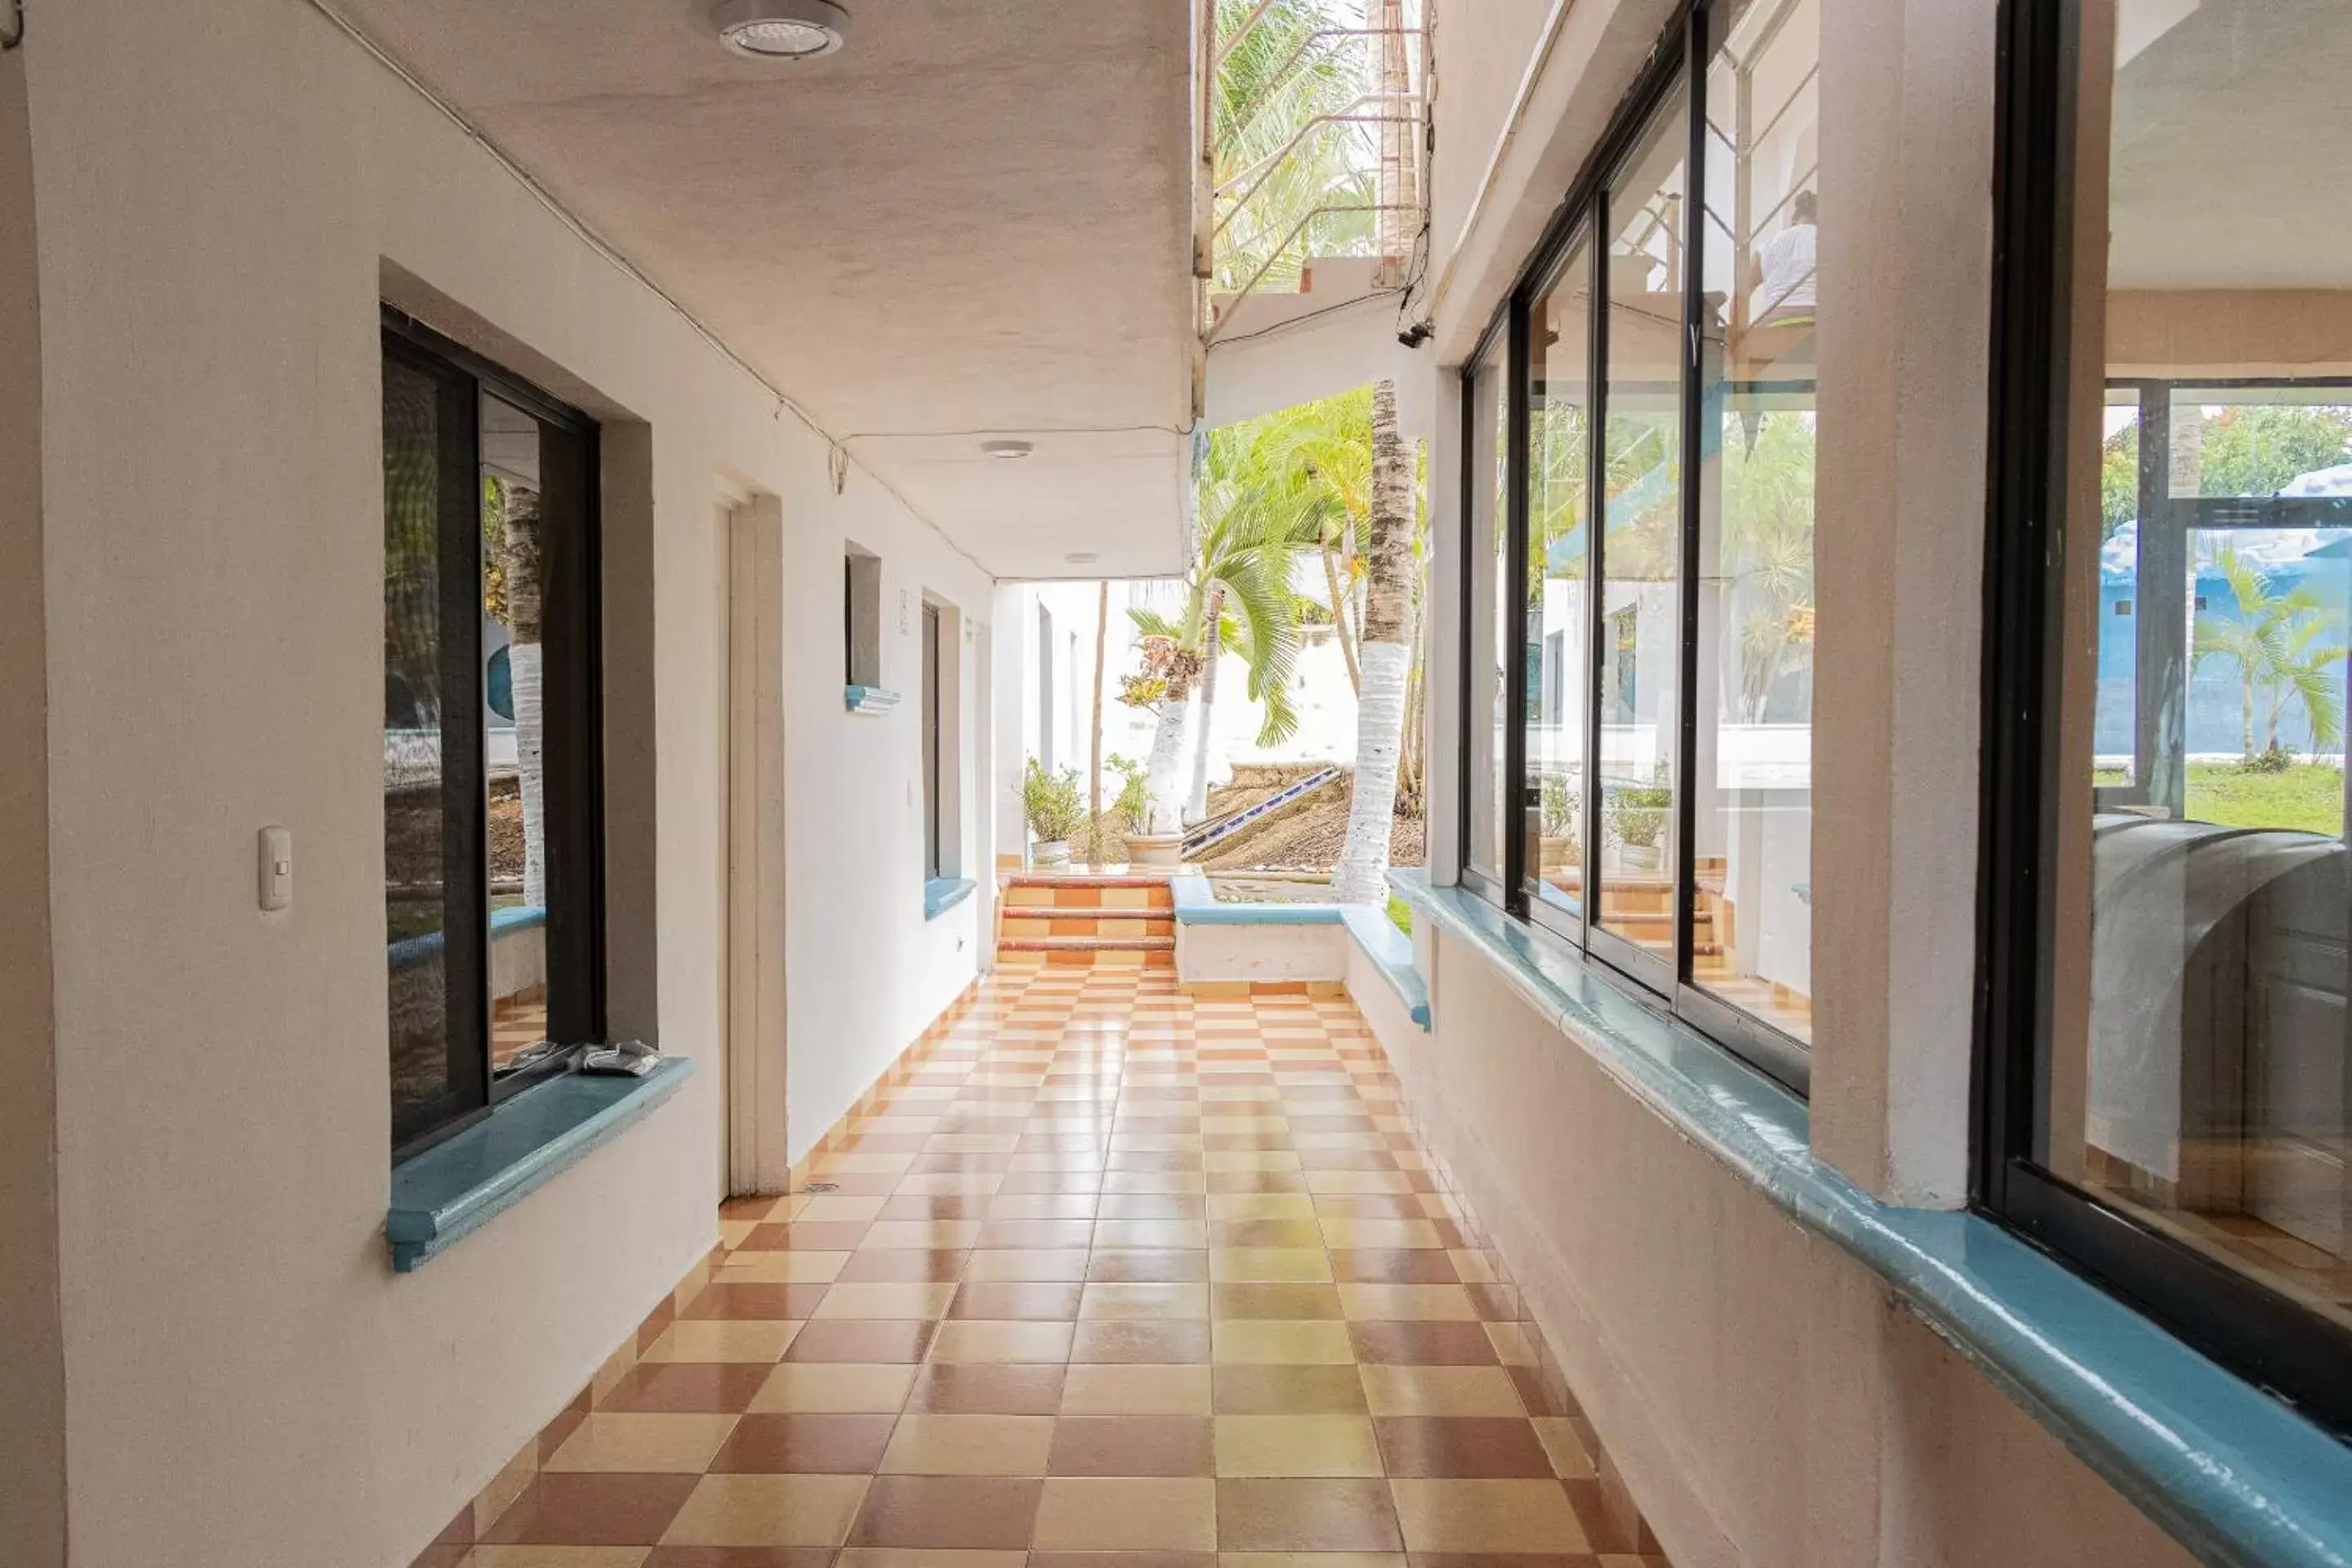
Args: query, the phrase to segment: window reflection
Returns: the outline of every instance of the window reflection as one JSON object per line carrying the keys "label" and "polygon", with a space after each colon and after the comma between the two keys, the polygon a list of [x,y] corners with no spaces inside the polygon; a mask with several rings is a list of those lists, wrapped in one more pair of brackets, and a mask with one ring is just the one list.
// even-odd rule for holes
{"label": "window reflection", "polygon": [[1528,356],[1529,443],[1525,638],[1526,682],[1525,876],[1529,902],[1550,909],[1571,930],[1581,921],[1584,867],[1586,706],[1591,641],[1588,620],[1590,528],[1591,247],[1580,242],[1532,309]]}
{"label": "window reflection", "polygon": [[1471,404],[1469,465],[1471,489],[1467,534],[1470,541],[1471,603],[1469,696],[1465,722],[1470,752],[1468,840],[1464,852],[1470,869],[1488,879],[1497,898],[1503,892],[1506,774],[1507,689],[1510,593],[1507,520],[1501,502],[1506,479],[1508,384],[1505,371],[1506,348],[1499,336],[1477,365],[1466,389]]}
{"label": "window reflection", "polygon": [[2070,560],[2069,613],[2096,667],[2070,668],[2061,719],[2069,781],[2065,872],[2090,922],[2087,974],[2062,976],[2040,1142],[2046,1165],[2175,1237],[2352,1327],[2352,1071],[2347,1071],[2347,863],[2343,731],[2352,616],[2352,363],[2343,357],[2352,290],[2352,224],[2339,205],[2296,198],[2293,152],[2341,98],[2335,62],[2352,50],[2352,12],[2334,7],[2121,2],[2116,15],[2105,292],[2088,304],[2104,326],[2109,406],[2096,439],[2070,452],[2076,510],[2069,531],[2102,544]]}
{"label": "window reflection", "polygon": [[1676,868],[1675,764],[1681,614],[1680,595],[1684,280],[1689,232],[1685,187],[1685,110],[1679,92],[1609,189],[1606,427],[1600,644],[1598,784],[1601,816],[1599,928],[1664,955],[1673,952]]}
{"label": "window reflection", "polygon": [[1697,640],[1699,718],[1695,767],[1691,981],[1801,1041],[1810,1038],[1811,757],[1815,457],[1819,435],[1815,384],[1819,48],[1817,0],[1747,0],[1717,7],[1718,45],[1707,76],[1707,210],[1701,226],[1704,440],[1696,467],[1700,518]]}

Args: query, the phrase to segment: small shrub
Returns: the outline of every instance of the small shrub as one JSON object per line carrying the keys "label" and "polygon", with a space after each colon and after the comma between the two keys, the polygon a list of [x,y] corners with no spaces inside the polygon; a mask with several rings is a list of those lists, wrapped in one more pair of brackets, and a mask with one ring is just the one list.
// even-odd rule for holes
{"label": "small shrub", "polygon": [[1121,776],[1122,783],[1114,802],[1114,809],[1124,833],[1130,836],[1146,834],[1154,801],[1147,786],[1145,765],[1115,753],[1108,759],[1108,765]]}
{"label": "small shrub", "polygon": [[2250,773],[2274,774],[2286,773],[2294,764],[2295,760],[2292,754],[2273,743],[2259,753],[2244,760],[2240,763],[2241,771]]}
{"label": "small shrub", "polygon": [[1610,795],[1610,825],[1619,840],[1625,845],[1654,849],[1664,837],[1675,798],[1663,761],[1655,768],[1653,784],[1619,786]]}
{"label": "small shrub", "polygon": [[1565,776],[1548,773],[1541,778],[1539,789],[1539,811],[1542,835],[1549,838],[1574,838],[1579,831],[1583,804],[1580,791],[1571,789]]}
{"label": "small shrub", "polygon": [[1058,774],[1050,773],[1035,757],[1027,760],[1021,792],[1024,815],[1032,833],[1039,842],[1067,841],[1086,824],[1086,814],[1080,794],[1080,778],[1076,769],[1065,769]]}

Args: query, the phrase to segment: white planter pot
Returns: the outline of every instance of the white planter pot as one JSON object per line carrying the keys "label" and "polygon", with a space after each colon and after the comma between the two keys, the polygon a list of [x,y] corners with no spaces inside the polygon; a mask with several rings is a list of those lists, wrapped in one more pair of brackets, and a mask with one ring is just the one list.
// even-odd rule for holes
{"label": "white planter pot", "polygon": [[1032,864],[1037,866],[1065,866],[1070,861],[1069,843],[1066,840],[1034,841],[1032,847]]}
{"label": "white planter pot", "polygon": [[1181,862],[1182,835],[1179,833],[1160,835],[1129,833],[1125,837],[1129,864],[1155,867],[1175,866]]}
{"label": "white planter pot", "polygon": [[1620,846],[1619,858],[1623,867],[1629,870],[1656,871],[1661,864],[1660,848],[1656,846],[1623,844]]}

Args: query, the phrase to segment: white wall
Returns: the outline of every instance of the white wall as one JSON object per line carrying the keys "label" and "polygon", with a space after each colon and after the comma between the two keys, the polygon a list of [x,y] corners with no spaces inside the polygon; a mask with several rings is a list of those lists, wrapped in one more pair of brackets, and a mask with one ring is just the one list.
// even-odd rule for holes
{"label": "white wall", "polygon": [[[21,58],[27,71],[39,259],[58,1195],[69,1521],[77,1563],[203,1568],[399,1568],[553,1412],[715,1239],[722,636],[717,482],[777,494],[790,539],[789,774],[793,1139],[812,1137],[969,974],[980,900],[926,927],[919,910],[919,814],[902,798],[919,748],[913,719],[847,720],[839,692],[839,542],[850,531],[888,561],[890,679],[912,688],[911,640],[895,633],[897,593],[930,589],[985,617],[989,584],[857,471],[833,495],[822,443],[299,0],[89,1],[47,10]],[[707,1067],[653,1117],[413,1276],[389,1273],[381,1232],[389,1179],[382,888],[378,300],[386,276],[410,304],[605,420],[611,604],[614,1017]],[[254,910],[254,830],[274,821],[294,832],[296,903],[281,915]]]}

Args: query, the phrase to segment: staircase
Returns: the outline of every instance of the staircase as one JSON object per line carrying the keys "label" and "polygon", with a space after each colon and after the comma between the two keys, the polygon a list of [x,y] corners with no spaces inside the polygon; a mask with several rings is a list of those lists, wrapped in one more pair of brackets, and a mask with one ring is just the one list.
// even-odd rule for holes
{"label": "staircase", "polygon": [[1001,908],[997,949],[998,964],[1005,967],[1052,965],[1173,969],[1175,927],[1172,897],[1166,877],[1019,872],[1006,877]]}

